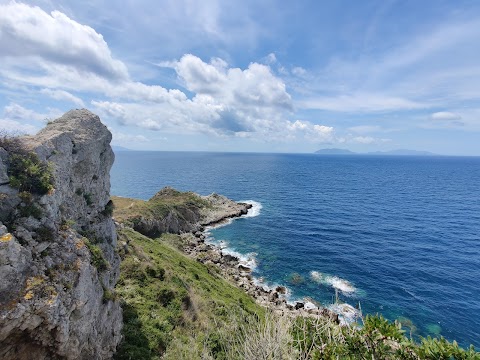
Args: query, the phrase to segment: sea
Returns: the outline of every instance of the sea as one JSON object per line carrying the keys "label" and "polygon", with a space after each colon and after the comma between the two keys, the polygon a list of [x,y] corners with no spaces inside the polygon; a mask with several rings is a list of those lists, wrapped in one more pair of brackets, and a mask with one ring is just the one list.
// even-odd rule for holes
{"label": "sea", "polygon": [[250,261],[259,282],[268,286],[283,285],[288,286],[288,301],[307,300],[330,308],[339,303],[349,304],[364,315],[378,313],[391,320],[399,319],[413,336],[443,336],[449,340],[455,340],[462,346],[474,345],[480,349],[480,157],[406,156],[371,156],[296,154],[118,151],[111,173],[111,193],[120,196],[148,199],[165,186],[206,195],[216,192],[235,200],[251,202],[254,206],[248,216],[236,220],[225,226],[210,230],[209,240]]}

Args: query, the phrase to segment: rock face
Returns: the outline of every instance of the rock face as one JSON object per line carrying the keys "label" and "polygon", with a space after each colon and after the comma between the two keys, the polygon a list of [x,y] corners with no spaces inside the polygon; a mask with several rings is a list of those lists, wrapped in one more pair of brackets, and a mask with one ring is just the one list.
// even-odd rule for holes
{"label": "rock face", "polygon": [[[110,146],[111,134],[98,117],[87,110],[73,110],[48,125],[35,136],[20,138],[22,146],[38,155],[39,160],[49,162],[53,175],[54,190],[44,195],[31,194],[29,199],[10,186],[7,178],[8,154],[0,147],[0,222],[0,278],[0,359],[104,359],[111,358],[121,338],[122,315],[119,303],[113,300],[113,288],[119,276],[119,258],[115,251],[117,239],[111,212],[109,171],[115,158]],[[24,211],[30,206],[38,209],[32,214]]]}
{"label": "rock face", "polygon": [[215,193],[207,196],[203,196],[190,192],[181,192],[169,187],[165,187],[155,194],[152,198],[145,202],[140,200],[130,199],[133,202],[120,214],[118,210],[121,205],[129,200],[124,198],[113,198],[116,205],[116,219],[121,222],[125,222],[132,226],[135,230],[149,237],[155,238],[164,233],[173,233],[177,234],[200,231],[204,226],[212,225],[224,221],[230,218],[238,217],[247,213],[249,208],[251,208],[251,204],[238,203]]}

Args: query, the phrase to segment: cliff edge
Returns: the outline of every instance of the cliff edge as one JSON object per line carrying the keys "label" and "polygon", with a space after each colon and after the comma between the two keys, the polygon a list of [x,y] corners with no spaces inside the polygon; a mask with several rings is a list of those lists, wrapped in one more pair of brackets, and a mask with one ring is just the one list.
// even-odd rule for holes
{"label": "cliff edge", "polygon": [[121,338],[122,316],[120,305],[115,299],[113,288],[119,276],[119,258],[115,251],[117,237],[111,215],[113,207],[109,196],[110,184],[109,172],[114,160],[114,155],[110,146],[111,134],[96,115],[84,109],[71,111],[49,124],[36,135],[17,138],[3,138],[0,147],[0,359],[102,359],[111,358]]}

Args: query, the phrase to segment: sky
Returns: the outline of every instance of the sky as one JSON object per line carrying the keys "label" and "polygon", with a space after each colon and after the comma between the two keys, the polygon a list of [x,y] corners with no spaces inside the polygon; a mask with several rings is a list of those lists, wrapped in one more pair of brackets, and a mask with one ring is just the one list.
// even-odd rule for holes
{"label": "sky", "polygon": [[316,1],[244,0],[240,1],[208,0],[65,1],[45,0],[21,2],[0,0],[0,129],[10,132],[35,134],[49,121],[74,108],[87,108],[98,115],[113,133],[113,144],[139,150],[264,152],[311,152],[323,148],[341,148],[359,152],[411,149],[451,155],[480,155],[480,0],[414,0]]}

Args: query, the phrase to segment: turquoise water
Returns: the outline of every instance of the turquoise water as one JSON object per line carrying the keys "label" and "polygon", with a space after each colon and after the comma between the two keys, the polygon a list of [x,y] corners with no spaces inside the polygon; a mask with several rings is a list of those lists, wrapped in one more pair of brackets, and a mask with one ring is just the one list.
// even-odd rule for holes
{"label": "turquoise water", "polygon": [[118,152],[112,172],[112,194],[147,199],[162,187],[168,185],[181,190],[191,190],[205,195],[215,191],[236,200],[252,200],[261,203],[259,216],[235,220],[232,224],[211,231],[216,241],[224,240],[231,249],[254,258],[256,263],[255,274],[269,284],[287,284],[291,299],[309,297],[325,305],[332,303],[336,290],[341,300],[353,305],[360,303],[364,313],[380,313],[391,319],[402,317],[412,321],[417,335],[442,335],[451,340],[455,339],[462,345],[473,344],[480,347],[480,158],[442,157],[322,156],[311,155],[155,152]]}

